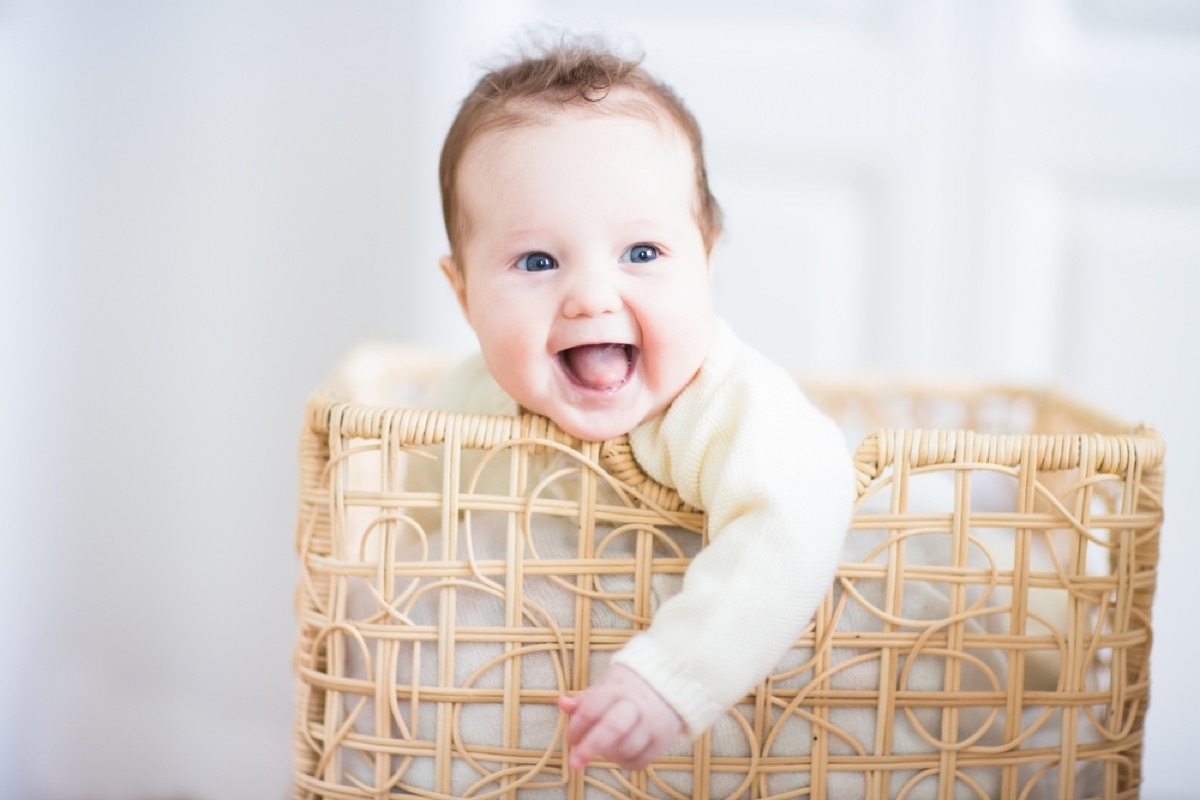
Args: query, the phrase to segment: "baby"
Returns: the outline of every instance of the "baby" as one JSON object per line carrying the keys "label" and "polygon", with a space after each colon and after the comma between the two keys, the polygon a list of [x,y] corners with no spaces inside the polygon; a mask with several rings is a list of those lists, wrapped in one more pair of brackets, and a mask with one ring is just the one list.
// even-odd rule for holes
{"label": "baby", "polygon": [[[628,770],[648,765],[680,735],[697,736],[766,677],[808,622],[832,582],[854,498],[853,472],[843,437],[834,424],[809,403],[785,371],[739,341],[714,314],[710,255],[721,230],[721,212],[708,187],[698,124],[674,93],[633,62],[582,44],[566,44],[487,73],[465,100],[446,138],[439,165],[443,210],[451,251],[440,263],[480,344],[482,356],[459,370],[486,369],[505,396],[584,441],[601,441],[627,434],[641,469],[707,513],[710,543],[690,564],[679,592],[660,606],[651,625],[620,650],[596,682],[578,694],[559,698],[559,708],[570,717],[566,735],[572,769],[601,756]],[[491,412],[482,392],[464,401]]]}

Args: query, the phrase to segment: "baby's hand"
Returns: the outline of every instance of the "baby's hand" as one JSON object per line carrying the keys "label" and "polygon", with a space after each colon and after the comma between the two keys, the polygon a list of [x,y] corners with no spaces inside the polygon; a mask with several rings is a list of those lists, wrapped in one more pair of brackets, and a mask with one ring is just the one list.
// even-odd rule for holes
{"label": "baby's hand", "polygon": [[597,682],[578,695],[558,697],[558,707],[571,717],[566,731],[566,743],[572,747],[568,765],[574,769],[583,769],[592,758],[603,757],[628,770],[640,769],[658,757],[682,731],[683,723],[678,714],[636,673],[620,664],[606,668]]}

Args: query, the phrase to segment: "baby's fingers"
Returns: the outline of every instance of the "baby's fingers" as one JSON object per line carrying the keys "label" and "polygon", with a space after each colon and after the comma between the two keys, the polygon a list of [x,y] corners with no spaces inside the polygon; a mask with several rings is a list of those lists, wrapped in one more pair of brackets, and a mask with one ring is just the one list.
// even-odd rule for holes
{"label": "baby's fingers", "polygon": [[628,733],[618,739],[604,755],[622,769],[631,770],[637,770],[652,762],[657,757],[658,751],[655,747],[655,742],[648,727],[643,723],[638,723]]}
{"label": "baby's fingers", "polygon": [[566,744],[577,745],[588,733],[608,712],[610,707],[619,699],[614,693],[600,687],[592,687],[573,697],[559,697],[559,708],[570,717],[566,733]]}
{"label": "baby's fingers", "polygon": [[[583,730],[571,753],[569,764],[572,768],[581,769],[596,756],[604,756],[619,762],[624,751],[620,744],[638,724],[639,710],[635,703],[627,699],[620,699],[606,708],[600,718]],[[582,706],[572,719],[571,728],[579,720]],[[569,730],[567,743],[572,743]]]}

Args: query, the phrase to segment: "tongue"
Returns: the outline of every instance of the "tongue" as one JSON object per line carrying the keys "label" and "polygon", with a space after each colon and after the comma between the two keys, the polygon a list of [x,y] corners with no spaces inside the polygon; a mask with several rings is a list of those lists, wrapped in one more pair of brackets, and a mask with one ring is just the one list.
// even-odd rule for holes
{"label": "tongue", "polygon": [[585,386],[598,390],[615,388],[626,380],[629,367],[629,358],[625,346],[614,344],[596,344],[576,347],[566,351],[565,356],[570,369],[576,379]]}

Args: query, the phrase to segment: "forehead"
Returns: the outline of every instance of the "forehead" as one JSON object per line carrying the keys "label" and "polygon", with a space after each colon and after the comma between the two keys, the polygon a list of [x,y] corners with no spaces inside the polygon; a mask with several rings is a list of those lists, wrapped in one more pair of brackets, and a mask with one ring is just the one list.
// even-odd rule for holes
{"label": "forehead", "polygon": [[634,195],[648,183],[679,185],[688,200],[695,200],[693,153],[684,135],[667,115],[640,97],[624,97],[591,104],[573,104],[563,107],[536,106],[522,109],[514,124],[499,125],[483,131],[467,146],[461,159],[456,187],[468,211],[473,211],[471,198],[482,193],[493,199],[495,194],[542,182],[547,192],[560,185],[573,184],[577,190],[595,192],[622,190]]}

